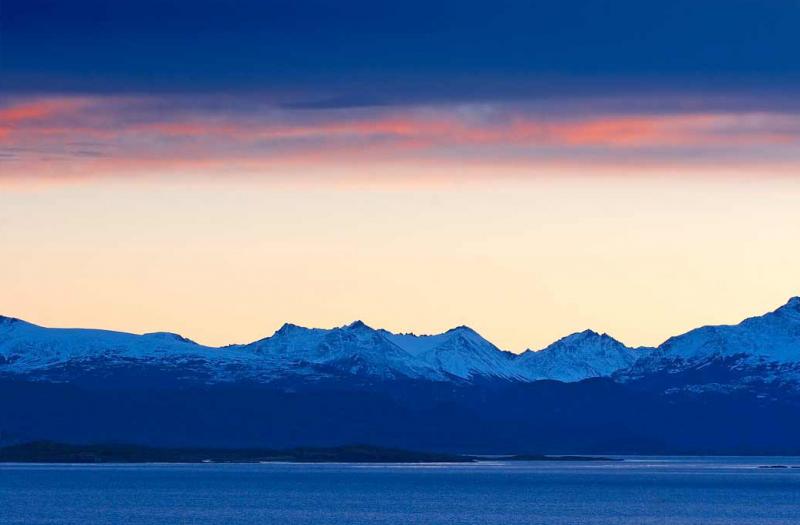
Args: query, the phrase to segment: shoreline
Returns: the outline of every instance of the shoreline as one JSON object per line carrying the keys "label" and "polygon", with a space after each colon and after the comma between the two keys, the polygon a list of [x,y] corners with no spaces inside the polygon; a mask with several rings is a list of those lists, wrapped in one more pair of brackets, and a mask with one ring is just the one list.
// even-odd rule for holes
{"label": "shoreline", "polygon": [[433,453],[360,445],[348,445],[336,447],[301,447],[280,450],[274,449],[170,448],[165,448],[123,444],[72,444],[49,442],[32,442],[0,447],[0,464],[163,464],[261,464],[270,463],[321,464],[344,463],[367,464],[474,464],[493,461],[514,462],[522,461],[589,462],[618,462],[624,459],[601,456],[581,455],[537,455],[525,454],[489,455]]}

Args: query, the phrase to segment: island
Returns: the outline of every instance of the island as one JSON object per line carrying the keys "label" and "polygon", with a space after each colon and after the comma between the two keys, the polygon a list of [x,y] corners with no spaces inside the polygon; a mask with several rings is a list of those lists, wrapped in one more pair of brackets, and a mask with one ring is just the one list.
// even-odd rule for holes
{"label": "island", "polygon": [[45,441],[0,446],[0,463],[269,463],[282,462],[305,463],[475,463],[483,461],[621,461],[613,458],[589,456],[507,455],[489,456],[411,451],[399,449],[377,447],[366,445],[352,445],[333,447],[301,447],[281,450],[273,449],[181,448],[162,448],[125,444],[70,444]]}

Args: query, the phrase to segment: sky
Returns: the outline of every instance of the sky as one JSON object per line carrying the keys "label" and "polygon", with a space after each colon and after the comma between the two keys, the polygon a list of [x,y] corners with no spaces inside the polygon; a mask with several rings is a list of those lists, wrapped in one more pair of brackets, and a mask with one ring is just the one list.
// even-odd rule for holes
{"label": "sky", "polygon": [[432,333],[465,323],[509,351],[540,348],[561,336],[590,327],[633,345],[651,345],[701,324],[731,322],[775,308],[800,291],[800,32],[800,2],[786,0],[475,2],[186,1],[4,0],[0,14],[0,313],[51,326],[82,326],[134,331],[172,330],[208,344],[245,342],[269,335],[284,322],[329,327],[359,319],[394,331]]}

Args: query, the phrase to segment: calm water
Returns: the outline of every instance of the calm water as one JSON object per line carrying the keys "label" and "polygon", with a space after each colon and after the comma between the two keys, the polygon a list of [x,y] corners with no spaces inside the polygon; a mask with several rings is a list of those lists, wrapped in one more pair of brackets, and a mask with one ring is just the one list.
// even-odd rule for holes
{"label": "calm water", "polygon": [[100,466],[0,465],[0,524],[252,524],[500,524],[749,524],[800,524],[800,469],[772,470],[757,469],[758,464],[800,465],[800,458],[675,458],[663,459],[631,458],[620,464],[533,463],[464,465],[244,465],[106,465]]}

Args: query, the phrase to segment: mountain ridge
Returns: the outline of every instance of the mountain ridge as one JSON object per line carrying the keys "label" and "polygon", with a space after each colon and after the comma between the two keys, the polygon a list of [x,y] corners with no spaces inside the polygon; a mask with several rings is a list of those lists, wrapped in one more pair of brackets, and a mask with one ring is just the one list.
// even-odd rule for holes
{"label": "mountain ridge", "polygon": [[572,382],[597,377],[609,377],[622,382],[636,381],[665,371],[682,372],[714,364],[752,371],[759,379],[800,381],[800,297],[793,297],[782,306],[763,315],[748,318],[736,324],[704,326],[670,338],[657,347],[631,348],[605,333],[587,330],[570,334],[537,351],[528,350],[518,355],[500,349],[465,324],[438,334],[393,333],[384,329],[376,329],[359,320],[333,328],[309,328],[286,322],[270,336],[249,343],[216,347],[206,346],[173,332],[153,332],[140,335],[117,331],[79,328],[47,328],[14,317],[0,316],[0,374],[25,374],[43,379],[66,368],[94,373],[105,366],[110,370],[133,364],[160,367],[190,378],[193,370],[203,382],[233,382],[242,380],[266,383],[289,377],[317,380],[355,376],[381,381],[403,380],[450,381],[502,380],[527,382],[545,380]]}
{"label": "mountain ridge", "polygon": [[504,352],[472,330],[462,326],[434,335],[394,334],[358,322],[330,329],[305,328],[287,323],[269,337],[243,345],[208,348],[171,333],[138,335],[103,330],[46,328],[18,320],[0,318],[0,444],[39,441],[86,444],[116,442],[159,447],[284,448],[371,442],[377,446],[436,451],[495,453],[511,450],[536,454],[798,454],[800,448],[800,300],[794,298],[775,311],[731,325],[704,327],[673,337],[657,348],[632,349],[606,334],[588,330],[571,334],[538,351],[517,355]]}

